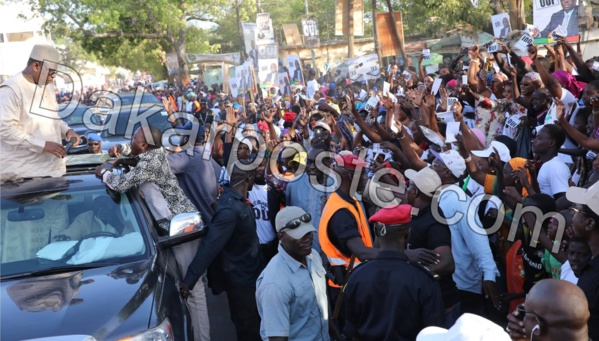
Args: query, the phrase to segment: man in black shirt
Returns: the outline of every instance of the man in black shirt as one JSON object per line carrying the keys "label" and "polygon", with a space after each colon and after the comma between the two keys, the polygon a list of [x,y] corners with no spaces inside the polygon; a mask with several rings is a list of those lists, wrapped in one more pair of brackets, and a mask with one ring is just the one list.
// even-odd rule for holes
{"label": "man in black shirt", "polygon": [[226,290],[232,320],[235,325],[238,340],[260,340],[260,320],[255,299],[256,281],[263,268],[263,262],[256,230],[256,225],[253,207],[246,198],[253,184],[255,175],[254,171],[241,169],[239,165],[234,165],[231,173],[230,184],[224,187],[224,191],[220,197],[211,223],[206,236],[202,238],[201,243],[195,256],[180,287],[185,298],[207,268],[209,285],[216,295]]}
{"label": "man in black shirt", "polygon": [[[441,289],[446,316],[446,328],[451,327],[459,316],[459,309],[454,307],[459,301],[459,294],[455,283],[452,277],[455,266],[451,248],[451,233],[448,226],[442,224],[435,219],[431,210],[431,204],[433,195],[441,185],[441,180],[436,172],[427,167],[417,172],[411,169],[406,171],[405,175],[410,181],[406,194],[408,203],[414,207],[415,215],[412,219],[412,226],[406,253],[411,262],[417,262],[426,267],[433,273],[440,277],[439,281]],[[422,251],[431,250],[435,252],[435,258],[431,258],[428,253]]]}
{"label": "man in black shirt", "polygon": [[357,267],[350,276],[346,289],[346,314],[345,335],[354,339],[365,340],[415,340],[418,333],[427,326],[444,326],[444,311],[440,288],[437,282],[428,270],[410,263],[404,252],[410,232],[410,224],[412,208],[409,204],[385,207],[371,217],[369,221],[375,224],[375,233],[380,239],[380,250],[375,259]]}
{"label": "man in black shirt", "polygon": [[580,236],[587,240],[589,244],[591,252],[591,260],[583,269],[577,284],[584,292],[589,305],[590,317],[588,321],[589,337],[594,340],[599,340],[599,182],[587,189],[575,187],[570,187],[566,193],[566,197],[569,201],[578,204],[571,209],[575,213],[573,217],[573,226],[575,235]]}

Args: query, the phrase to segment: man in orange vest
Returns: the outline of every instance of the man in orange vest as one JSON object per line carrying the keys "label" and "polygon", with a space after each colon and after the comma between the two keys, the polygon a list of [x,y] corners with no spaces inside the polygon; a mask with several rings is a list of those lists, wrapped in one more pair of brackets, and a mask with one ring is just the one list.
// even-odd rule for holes
{"label": "man in orange vest", "polygon": [[[355,264],[375,258],[379,250],[372,247],[372,239],[365,212],[361,203],[354,196],[355,192],[364,188],[368,179],[364,168],[368,166],[366,162],[357,156],[352,154],[336,155],[334,170],[339,176],[341,183],[339,188],[331,194],[324,207],[319,225],[318,236],[322,251],[326,254],[330,267],[330,276],[327,283],[329,287],[329,297],[332,307],[334,307],[340,292],[341,286],[345,284],[347,270],[352,262]],[[340,316],[339,321],[344,322],[344,317]],[[344,308],[340,310],[343,316]]]}

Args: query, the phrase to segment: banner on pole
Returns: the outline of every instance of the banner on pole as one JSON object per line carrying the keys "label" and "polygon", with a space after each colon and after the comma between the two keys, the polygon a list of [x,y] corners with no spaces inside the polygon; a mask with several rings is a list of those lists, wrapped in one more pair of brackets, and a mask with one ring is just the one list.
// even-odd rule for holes
{"label": "banner on pole", "polygon": [[270,17],[269,13],[257,13],[256,23],[255,36],[256,45],[260,45],[275,44],[273,27],[272,26],[272,21]]}
{"label": "banner on pole", "polygon": [[320,46],[318,26],[317,25],[317,21],[314,19],[302,19],[302,24],[304,39],[304,46],[311,48],[316,48]]}
{"label": "banner on pole", "polygon": [[301,46],[302,42],[301,38],[297,24],[283,24],[282,26],[287,46]]}
{"label": "banner on pole", "polygon": [[402,44],[404,43],[403,25],[402,22],[401,12],[394,12],[394,20],[391,19],[391,15],[388,13],[377,13],[376,20],[379,42],[381,46],[381,57],[393,56],[397,56],[401,54],[399,45],[393,31],[393,24],[396,24]]}
{"label": "banner on pole", "polygon": [[[349,23],[348,2],[347,0],[336,0],[335,11],[335,36],[347,36]],[[364,11],[363,0],[354,0],[354,7],[353,16],[354,26],[354,36],[364,36]]]}
{"label": "banner on pole", "polygon": [[178,58],[176,53],[169,53],[167,54],[166,55],[166,61],[167,71],[169,76],[173,75],[177,75],[179,72],[179,67]]}

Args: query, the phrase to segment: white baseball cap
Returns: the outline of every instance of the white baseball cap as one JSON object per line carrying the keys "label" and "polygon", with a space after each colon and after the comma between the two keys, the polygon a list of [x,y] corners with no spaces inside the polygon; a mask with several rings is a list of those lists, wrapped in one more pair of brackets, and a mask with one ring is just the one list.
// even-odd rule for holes
{"label": "white baseball cap", "polygon": [[422,330],[417,336],[416,341],[505,341],[511,341],[509,335],[498,325],[480,316],[468,313],[463,314],[449,330],[438,327],[428,327]]}
{"label": "white baseball cap", "polygon": [[508,148],[505,144],[498,141],[492,141],[486,149],[482,150],[472,151],[472,154],[478,157],[488,158],[491,154],[495,152],[493,148],[497,149],[498,154],[499,152],[499,157],[502,162],[507,163],[511,158],[510,152]]}
{"label": "white baseball cap", "polygon": [[425,167],[419,171],[416,171],[412,169],[405,170],[405,177],[413,181],[416,186],[420,192],[424,193],[427,197],[432,197],[437,189],[442,186],[442,182],[438,174],[434,170],[429,167]]}
{"label": "white baseball cap", "polygon": [[571,202],[576,204],[580,204],[587,205],[594,213],[599,215],[599,182],[597,182],[587,189],[578,187],[569,187],[566,193],[566,198]]}
{"label": "white baseball cap", "polygon": [[441,153],[436,153],[433,149],[429,149],[429,153],[430,152],[449,169],[456,178],[460,178],[464,173],[466,169],[466,165],[465,161],[457,151],[453,150],[448,150]]}

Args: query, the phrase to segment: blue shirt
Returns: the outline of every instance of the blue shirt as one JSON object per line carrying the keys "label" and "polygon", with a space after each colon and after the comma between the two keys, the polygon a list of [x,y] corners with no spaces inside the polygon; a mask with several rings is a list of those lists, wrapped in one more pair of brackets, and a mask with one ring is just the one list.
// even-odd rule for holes
{"label": "blue shirt", "polygon": [[326,293],[326,283],[325,272],[319,254],[314,250],[306,258],[307,267],[294,259],[279,245],[278,254],[274,256],[259,277],[256,284],[256,301],[261,320],[260,334],[263,340],[268,340],[269,337],[287,337],[291,340],[324,340],[329,341],[328,324],[328,305]]}
{"label": "blue shirt", "polygon": [[[499,274],[490,249],[488,236],[483,229],[477,214],[477,206],[471,204],[472,200],[459,186],[451,185],[442,190],[439,196],[438,206],[442,211],[447,220],[451,233],[452,254],[455,262],[455,270],[453,276],[457,289],[482,294],[482,281],[494,281]],[[433,206],[433,212],[438,208]],[[470,226],[469,221],[474,223]]]}
{"label": "blue shirt", "polygon": [[[329,194],[325,192],[320,191],[312,186],[309,174],[304,173],[297,179],[288,183],[285,192],[287,206],[296,206],[301,208],[312,216],[312,224],[317,227],[319,224],[324,206],[328,198]],[[314,233],[313,245],[311,246],[320,253],[321,249],[318,239],[318,234]],[[327,177],[328,183],[329,189],[332,189],[332,179]]]}

